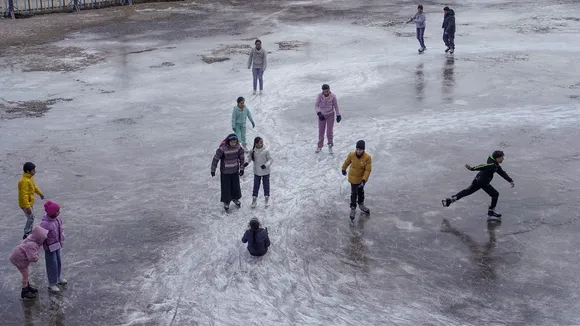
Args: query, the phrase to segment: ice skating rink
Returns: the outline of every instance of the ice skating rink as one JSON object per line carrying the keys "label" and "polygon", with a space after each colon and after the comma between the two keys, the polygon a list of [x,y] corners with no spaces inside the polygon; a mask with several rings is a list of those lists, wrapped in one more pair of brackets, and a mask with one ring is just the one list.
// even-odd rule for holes
{"label": "ice skating rink", "polygon": [[[42,45],[23,45],[0,52],[0,226],[0,318],[2,325],[568,325],[580,324],[579,224],[580,144],[580,19],[577,1],[540,2],[466,1],[448,4],[456,11],[456,54],[446,56],[441,38],[442,5],[425,2],[427,52],[419,55],[414,26],[402,24],[416,11],[416,2],[352,1],[258,1],[207,1],[131,6],[130,19],[73,32]],[[48,199],[60,203],[67,241],[62,252],[63,274],[71,283],[61,295],[48,295],[44,258],[31,266],[31,281],[41,289],[37,301],[20,301],[20,274],[7,258],[21,238],[25,218],[17,203],[17,183],[25,160],[37,164],[36,182]],[[273,156],[271,207],[250,209],[253,176],[248,172],[242,179],[243,207],[225,215],[219,202],[219,179],[210,177],[210,162],[220,142],[231,130],[231,111],[238,96],[244,96],[257,125],[248,129],[248,140],[260,135]],[[444,210],[439,201],[469,185],[475,175],[462,165],[483,163],[495,148],[505,150],[504,168],[516,182],[515,189],[497,175],[492,183],[500,193],[498,211],[504,214],[502,226],[488,229],[485,218],[489,197],[481,191]],[[366,204],[373,211],[369,219],[358,214],[352,226],[348,218],[349,186],[339,166],[360,138],[373,158],[373,171],[366,187]],[[335,154],[315,153],[317,130],[314,100],[325,82],[338,97],[343,120],[335,126]],[[269,228],[272,245],[268,254],[259,260],[249,255],[240,240],[250,218],[257,217]],[[269,59],[263,96],[251,96],[251,72],[245,65],[254,38],[260,37]],[[157,19],[141,20],[140,14],[162,12]],[[40,222],[42,201],[37,198],[36,215]],[[99,11],[85,11],[81,15],[100,15]],[[10,55],[22,50],[26,56]]]}

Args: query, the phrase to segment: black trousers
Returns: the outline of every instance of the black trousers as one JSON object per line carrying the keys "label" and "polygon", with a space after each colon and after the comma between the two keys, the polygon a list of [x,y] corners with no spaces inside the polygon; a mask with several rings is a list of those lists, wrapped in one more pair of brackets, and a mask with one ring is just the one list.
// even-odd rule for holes
{"label": "black trousers", "polygon": [[350,207],[353,208],[353,209],[357,207],[357,202],[360,206],[360,204],[364,204],[364,189],[359,187],[360,184],[351,184],[351,200]]}
{"label": "black trousers", "polygon": [[242,197],[241,195],[240,182],[240,178],[238,173],[231,174],[220,174],[221,188],[221,202],[229,204],[233,200],[238,200]]}
{"label": "black trousers", "polygon": [[478,190],[483,189],[491,198],[491,204],[489,209],[495,209],[498,201],[499,193],[491,184],[480,185],[475,179],[470,186],[456,194],[455,196],[457,200],[470,195],[478,191]]}

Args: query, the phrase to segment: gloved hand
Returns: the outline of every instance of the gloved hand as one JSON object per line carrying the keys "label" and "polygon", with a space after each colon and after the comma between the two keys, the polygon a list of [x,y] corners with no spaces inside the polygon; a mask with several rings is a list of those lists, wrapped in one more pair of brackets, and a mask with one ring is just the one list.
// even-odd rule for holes
{"label": "gloved hand", "polygon": [[346,170],[342,170],[342,175],[345,176],[347,175],[347,171]]}
{"label": "gloved hand", "polygon": [[509,184],[511,184],[511,188],[512,188],[516,185],[515,184],[513,181]]}
{"label": "gloved hand", "polygon": [[266,169],[267,168],[266,165],[261,165],[261,166],[262,169]]}
{"label": "gloved hand", "polygon": [[211,176],[214,177],[215,177],[215,172],[211,172]]}
{"label": "gloved hand", "polygon": [[340,123],[341,121],[341,115],[337,115],[336,119],[337,123]]}
{"label": "gloved hand", "polygon": [[239,175],[240,177],[244,175],[244,170],[240,170],[239,173]]}
{"label": "gloved hand", "polygon": [[248,166],[250,164],[247,162],[245,162],[243,166],[244,166],[244,168]]}
{"label": "gloved hand", "polygon": [[256,123],[252,122],[252,128],[255,128],[255,124]]}
{"label": "gloved hand", "polygon": [[325,117],[323,116],[321,112],[318,112],[317,114],[319,118],[320,121],[325,121]]}
{"label": "gloved hand", "polygon": [[367,182],[363,180],[359,185],[358,187],[359,189],[363,189],[365,187],[366,183]]}

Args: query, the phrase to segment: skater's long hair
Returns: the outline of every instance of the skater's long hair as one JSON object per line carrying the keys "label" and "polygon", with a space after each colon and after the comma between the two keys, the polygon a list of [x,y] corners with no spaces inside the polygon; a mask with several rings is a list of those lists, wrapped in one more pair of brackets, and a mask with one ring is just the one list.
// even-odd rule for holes
{"label": "skater's long hair", "polygon": [[256,145],[263,139],[260,137],[255,137],[253,147],[251,153],[251,160],[254,161],[255,161],[254,153],[255,151]]}
{"label": "skater's long hair", "polygon": [[258,219],[254,218],[250,220],[249,225],[250,229],[252,230],[253,238],[253,242],[256,243],[256,233],[257,233],[260,226],[260,223]]}

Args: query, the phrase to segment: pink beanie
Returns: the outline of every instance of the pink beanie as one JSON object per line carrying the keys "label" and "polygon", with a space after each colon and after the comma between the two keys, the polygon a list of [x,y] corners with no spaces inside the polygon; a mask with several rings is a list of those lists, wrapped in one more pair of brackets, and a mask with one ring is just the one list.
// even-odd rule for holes
{"label": "pink beanie", "polygon": [[45,211],[49,216],[53,216],[54,215],[60,210],[60,206],[56,203],[51,201],[47,201],[44,205]]}

